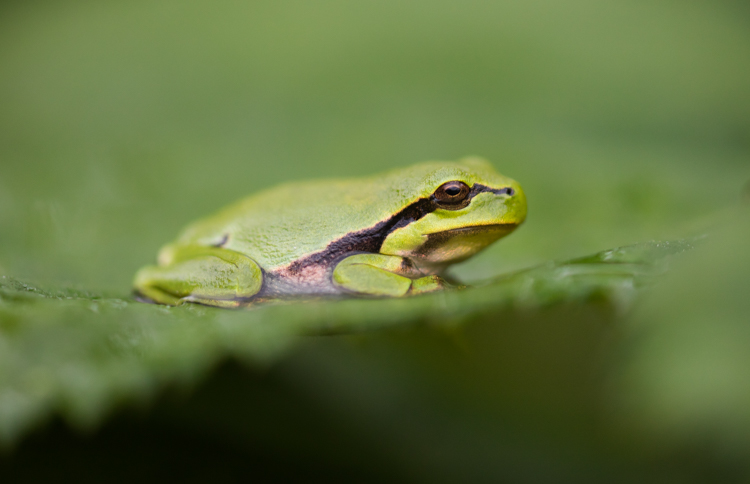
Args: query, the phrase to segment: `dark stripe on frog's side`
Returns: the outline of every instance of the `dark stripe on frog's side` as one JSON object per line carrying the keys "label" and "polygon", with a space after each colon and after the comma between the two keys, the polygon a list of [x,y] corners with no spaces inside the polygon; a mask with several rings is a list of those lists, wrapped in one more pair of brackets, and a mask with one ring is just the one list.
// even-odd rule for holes
{"label": "dark stripe on frog's side", "polygon": [[[389,234],[418,220],[439,208],[440,208],[433,196],[429,198],[420,198],[389,218],[379,222],[368,228],[348,234],[332,242],[323,250],[311,254],[293,262],[285,268],[285,272],[293,275],[312,265],[329,267],[344,256],[351,253],[378,253]],[[472,199],[480,193],[488,192],[500,195],[503,194],[512,195],[516,192],[510,187],[506,188],[496,189],[479,184],[474,184],[465,202],[450,209],[457,210],[467,207]]]}
{"label": "dark stripe on frog's side", "polygon": [[311,265],[330,266],[344,255],[351,253],[378,253],[387,236],[394,231],[420,219],[437,208],[431,199],[420,199],[408,206],[393,216],[368,228],[348,234],[332,242],[323,250],[309,255],[292,263],[287,267],[287,271],[293,275]]}

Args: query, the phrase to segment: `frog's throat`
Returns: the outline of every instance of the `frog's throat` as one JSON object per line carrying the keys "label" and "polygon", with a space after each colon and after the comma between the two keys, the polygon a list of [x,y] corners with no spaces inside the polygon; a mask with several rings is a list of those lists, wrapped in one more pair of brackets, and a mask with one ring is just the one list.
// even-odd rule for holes
{"label": "frog's throat", "polygon": [[474,255],[495,241],[509,234],[518,227],[519,223],[495,223],[462,227],[433,233],[427,234],[425,242],[412,251],[401,255],[410,257],[418,266],[429,270],[430,266],[438,267],[462,261]]}
{"label": "frog's throat", "polygon": [[[431,197],[417,199],[396,214],[365,229],[348,234],[331,242],[322,250],[303,257],[277,270],[280,275],[287,277],[298,277],[311,272],[317,272],[314,268],[328,268],[333,266],[336,261],[349,254],[358,252],[379,253],[382,246],[389,234],[414,222],[433,212],[439,208],[435,199]],[[499,195],[507,194],[512,195],[512,188],[502,188],[498,189],[475,183],[467,197],[465,205],[456,208],[462,208],[469,204],[473,198],[481,193],[489,192]]]}

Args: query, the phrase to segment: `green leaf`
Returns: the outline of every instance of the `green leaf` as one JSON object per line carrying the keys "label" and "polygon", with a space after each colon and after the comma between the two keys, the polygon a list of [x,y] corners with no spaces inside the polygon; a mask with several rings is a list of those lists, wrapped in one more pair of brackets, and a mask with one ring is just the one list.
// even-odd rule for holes
{"label": "green leaf", "polygon": [[238,312],[191,305],[172,308],[138,303],[129,299],[72,288],[42,288],[5,276],[0,279],[0,443],[10,444],[59,413],[75,428],[92,428],[119,406],[146,404],[167,387],[192,387],[223,359],[234,357],[261,368],[283,357],[301,338],[313,335],[378,331],[423,326],[457,328],[473,320],[513,309],[527,310],[562,303],[609,301],[622,310],[629,306],[637,289],[662,273],[669,257],[693,247],[690,241],[639,244],[603,252],[587,257],[547,264],[503,276],[468,289],[403,299],[317,301],[261,306]]}

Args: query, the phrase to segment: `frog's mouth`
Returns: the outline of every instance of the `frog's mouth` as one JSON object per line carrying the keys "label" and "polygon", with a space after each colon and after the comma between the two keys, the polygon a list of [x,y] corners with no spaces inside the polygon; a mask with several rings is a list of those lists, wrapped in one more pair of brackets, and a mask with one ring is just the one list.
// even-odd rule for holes
{"label": "frog's mouth", "polygon": [[426,235],[426,240],[415,252],[414,256],[433,264],[461,262],[480,251],[495,241],[507,235],[517,228],[519,224],[513,223],[505,223],[503,224],[491,224],[470,226],[447,230]]}
{"label": "frog's mouth", "polygon": [[487,224],[468,226],[427,234],[428,241],[447,238],[464,235],[493,232],[504,232],[508,233],[518,227],[519,224],[513,223],[503,223],[501,224]]}

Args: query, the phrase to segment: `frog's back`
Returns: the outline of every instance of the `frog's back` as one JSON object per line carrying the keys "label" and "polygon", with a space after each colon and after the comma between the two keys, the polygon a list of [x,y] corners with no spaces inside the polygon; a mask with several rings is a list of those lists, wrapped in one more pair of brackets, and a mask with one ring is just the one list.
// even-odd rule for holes
{"label": "frog's back", "polygon": [[248,255],[265,269],[272,269],[289,264],[307,255],[322,251],[332,242],[363,229],[371,227],[388,218],[400,207],[410,202],[414,195],[406,190],[402,190],[386,177],[378,179],[338,179],[284,184],[248,197],[230,206],[211,217],[194,223],[185,230],[178,240],[178,244],[193,244],[219,246]]}

